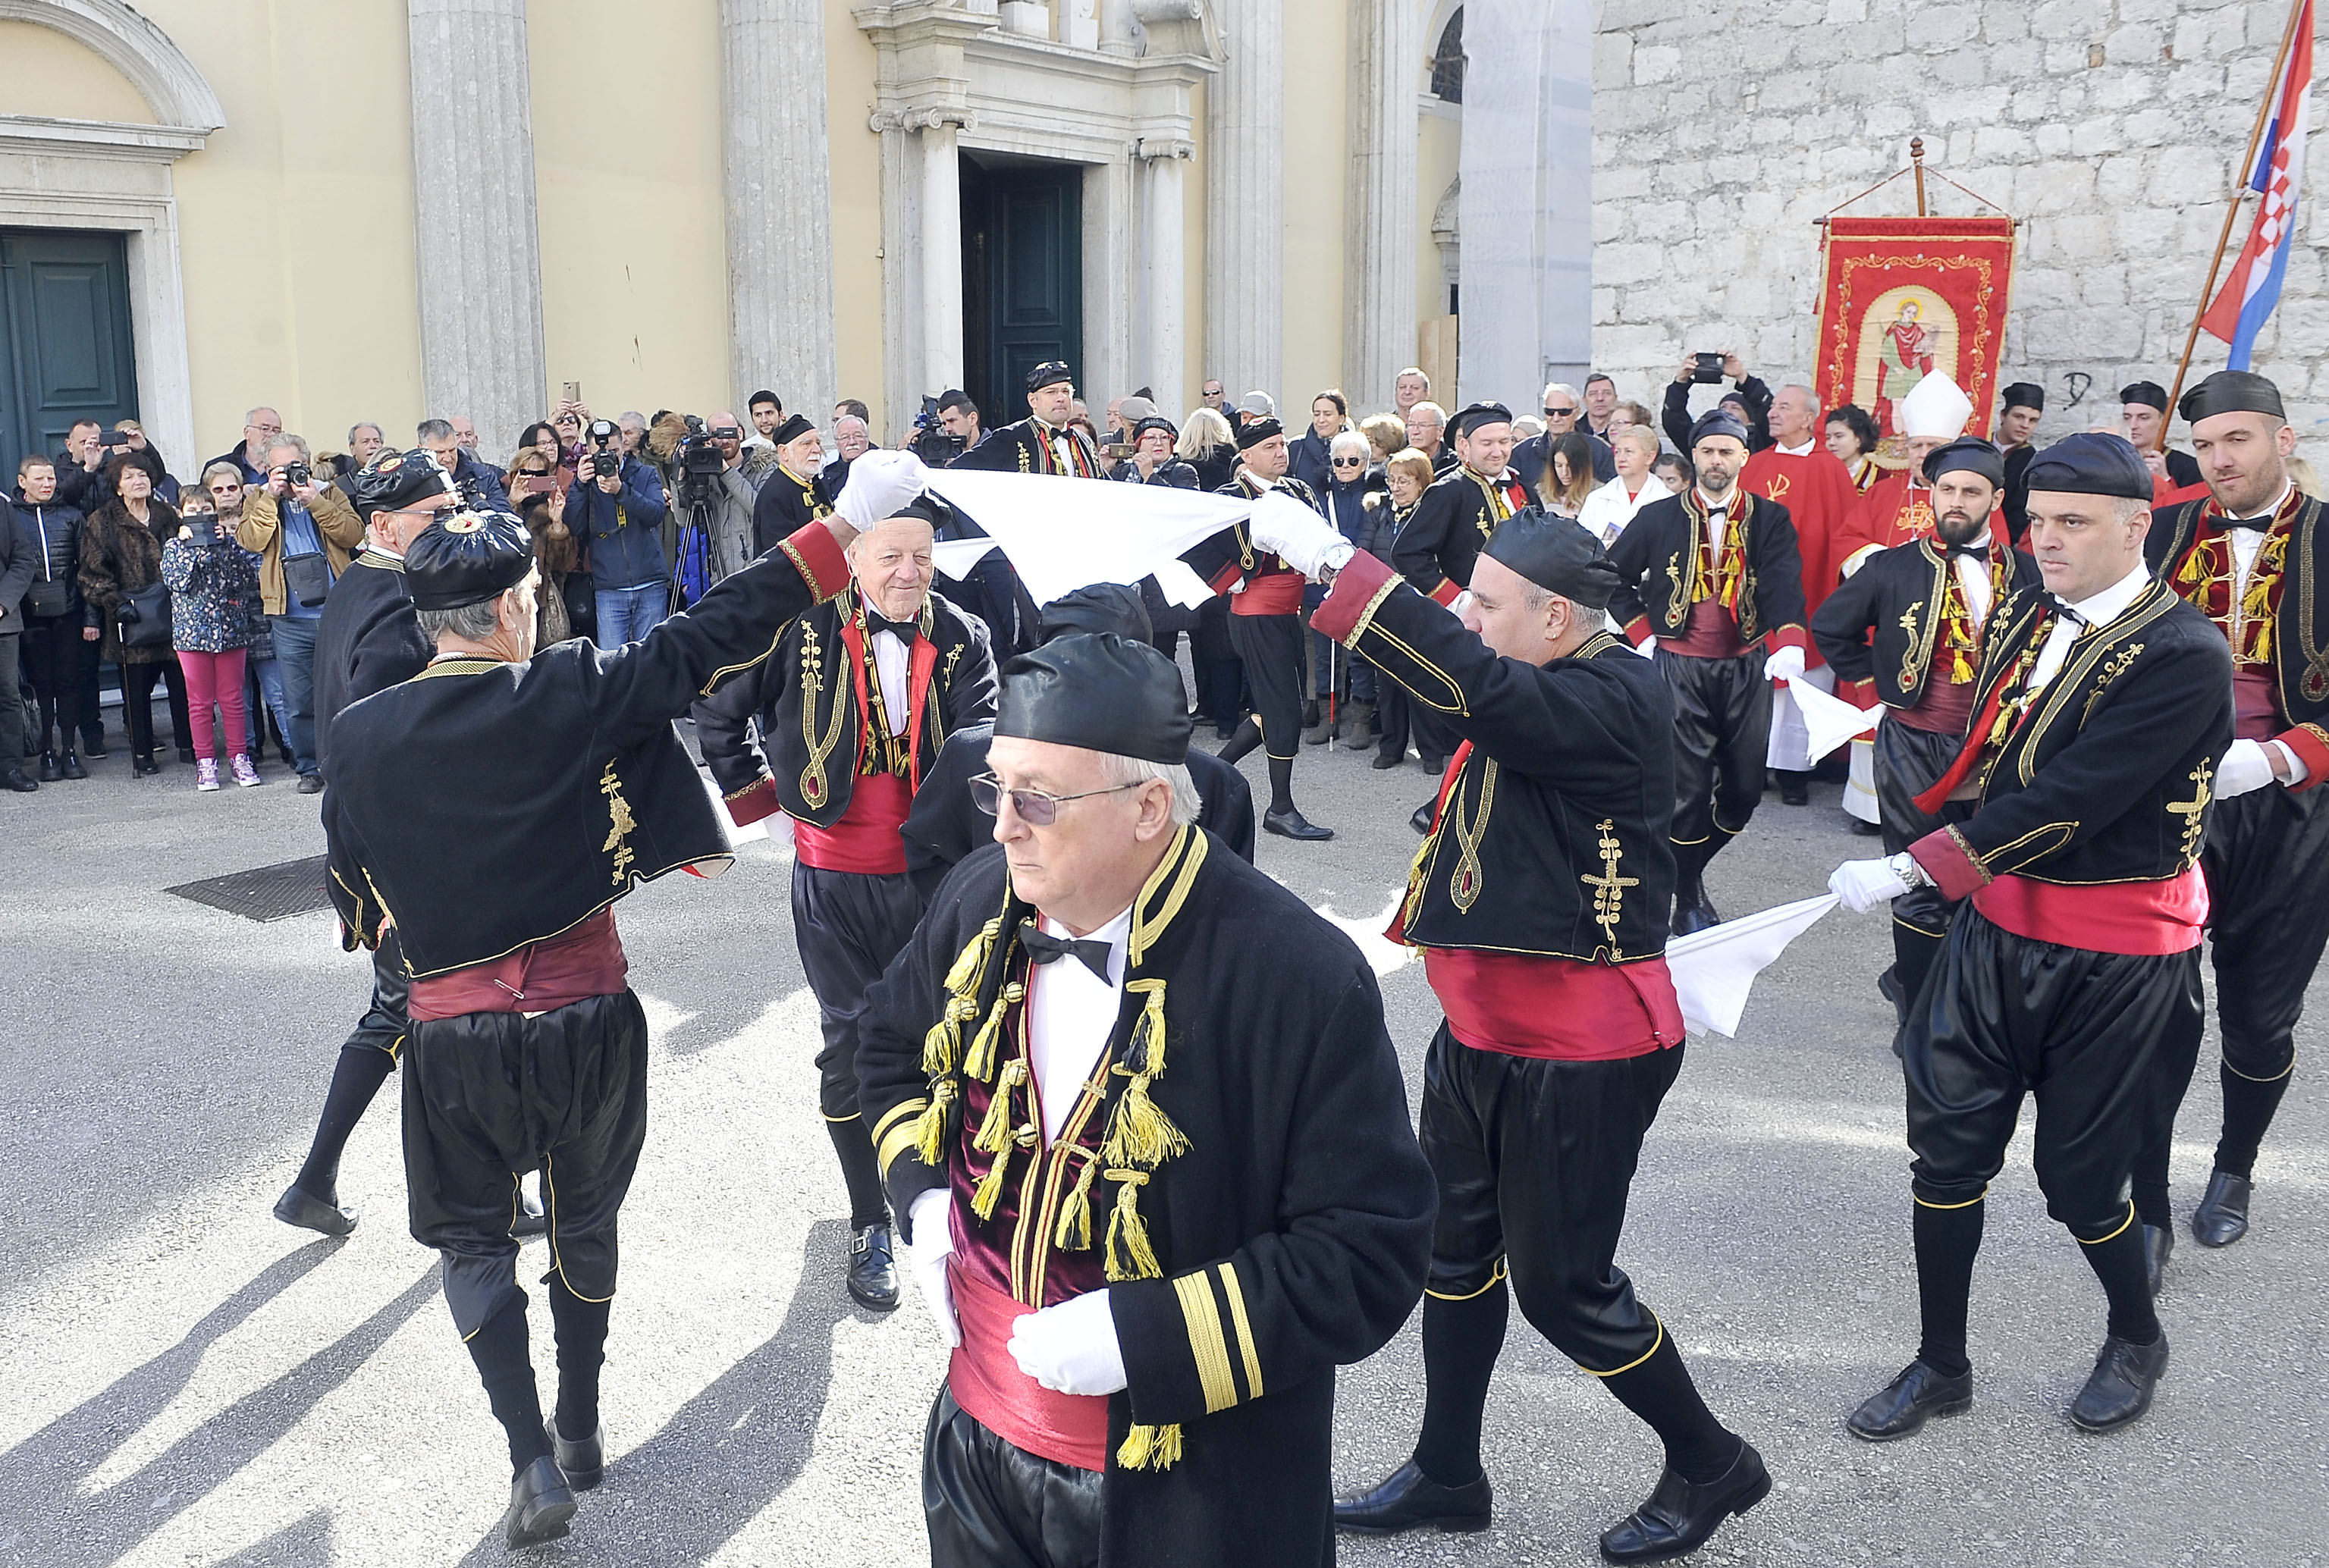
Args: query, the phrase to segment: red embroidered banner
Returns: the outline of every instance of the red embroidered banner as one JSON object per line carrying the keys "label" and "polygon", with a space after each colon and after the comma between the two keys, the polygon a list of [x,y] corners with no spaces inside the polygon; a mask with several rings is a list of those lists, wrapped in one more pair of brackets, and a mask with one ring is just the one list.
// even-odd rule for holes
{"label": "red embroidered banner", "polygon": [[1994,405],[2013,263],[2014,229],[2011,218],[1837,218],[1826,220],[1815,389],[1825,408],[1853,403],[1870,412],[1884,437],[1900,434],[1899,402],[1925,374],[1936,370],[1948,373],[1975,406],[1966,434],[1988,436]]}

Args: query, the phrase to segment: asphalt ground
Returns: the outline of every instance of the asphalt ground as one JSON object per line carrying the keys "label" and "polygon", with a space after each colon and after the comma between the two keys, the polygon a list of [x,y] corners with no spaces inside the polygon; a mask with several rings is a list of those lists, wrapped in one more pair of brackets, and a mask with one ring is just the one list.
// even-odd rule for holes
{"label": "asphalt ground", "polygon": [[[308,1239],[268,1214],[305,1151],[335,1052],[366,1000],[368,965],[337,949],[328,913],[259,925],[160,893],[165,886],[322,852],[316,807],[276,765],[265,788],[197,795],[187,766],[132,782],[119,745],[91,778],[0,805],[0,1563],[34,1567],[360,1564],[371,1568],[503,1561],[504,1447],[440,1300],[435,1261],[406,1234],[393,1083],[354,1136],[340,1189],[365,1216],[344,1242]],[[1620,1260],[1682,1347],[1711,1404],[1766,1454],[1777,1488],[1696,1559],[1740,1563],[2313,1563],[2329,1518],[2328,1326],[2329,1113],[2303,1068],[2266,1150],[2250,1237],[2219,1253],[2182,1239],[2160,1303],[2173,1357],[2152,1416],[2121,1435],[2085,1437],[2063,1417],[2102,1338],[2101,1292],[2033,1188],[2024,1135],[1993,1194],[1974,1300],[1975,1410],[1902,1444],[1870,1449],[1843,1434],[1842,1417],[1911,1358],[1917,1332],[1900,1084],[1873,977],[1890,958],[1886,921],[1834,913],[1759,980],[1738,1039],[1698,1038],[1645,1147]],[[789,933],[784,856],[760,842],[721,880],[673,878],[625,901],[618,919],[653,1028],[650,1138],[629,1203],[604,1394],[612,1467],[568,1538],[532,1560],[572,1564],[901,1564],[925,1560],[918,1494],[919,1436],[944,1358],[915,1300],[887,1320],[852,1307],[839,1286],[846,1206],[815,1103],[815,1017]],[[1579,1563],[1657,1479],[1655,1439],[1514,1316],[1490,1403],[1485,1459],[1498,1495],[1489,1532],[1342,1544],[1346,1563]],[[1304,809],[1339,835],[1320,847],[1262,839],[1261,866],[1325,913],[1372,923],[1401,882],[1416,840],[1405,820],[1433,785],[1416,765],[1371,772],[1362,753],[1306,751],[1296,781]],[[1767,803],[1709,878],[1717,905],[1736,914],[1819,892],[1836,860],[1865,852],[1825,786],[1808,809]],[[1341,1376],[1334,1473],[1345,1491],[1372,1484],[1408,1455],[1422,1404],[1414,1321],[1386,1349]],[[2179,1211],[2197,1200],[2217,1125],[2212,1044],[2183,1113],[2173,1169]],[[1416,964],[1384,979],[1389,1023],[1411,1077],[1439,1016]],[[533,1352],[546,1394],[555,1385],[546,1312],[536,1307]]]}

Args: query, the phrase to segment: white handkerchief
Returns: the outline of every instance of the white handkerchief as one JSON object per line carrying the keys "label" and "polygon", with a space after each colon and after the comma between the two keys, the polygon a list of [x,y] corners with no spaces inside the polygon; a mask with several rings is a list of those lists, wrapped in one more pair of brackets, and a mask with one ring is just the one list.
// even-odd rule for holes
{"label": "white handkerchief", "polygon": [[1754,978],[1778,957],[1791,941],[1840,903],[1835,895],[1825,894],[1724,922],[1713,928],[1669,941],[1664,953],[1687,1027],[1729,1037],[1735,1036]]}
{"label": "white handkerchief", "polygon": [[1809,756],[1815,763],[1854,737],[1872,730],[1882,712],[1881,704],[1863,710],[1815,687],[1806,681],[1791,681],[1786,689],[1802,714],[1809,737]]}

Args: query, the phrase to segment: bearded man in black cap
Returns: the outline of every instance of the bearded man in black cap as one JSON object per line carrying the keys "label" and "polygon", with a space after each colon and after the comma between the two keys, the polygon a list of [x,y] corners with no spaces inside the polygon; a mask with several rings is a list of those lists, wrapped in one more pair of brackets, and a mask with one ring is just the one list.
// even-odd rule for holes
{"label": "bearded man in black cap", "polygon": [[2190,454],[2167,448],[2165,443],[2168,407],[2167,392],[2155,381],[2136,380],[2119,390],[2122,417],[2126,434],[2152,473],[2164,475],[2174,489],[2188,488],[2203,483],[2200,465]]}
{"label": "bearded man in black cap", "polygon": [[[460,497],[448,474],[425,457],[385,451],[347,485],[354,508],[367,524],[366,546],[335,586],[316,627],[315,745],[319,759],[326,755],[332,720],[350,703],[408,679],[425,667],[434,649],[421,632],[404,578],[404,550],[434,519],[459,508]],[[340,1051],[310,1150],[299,1172],[274,1206],[276,1218],[329,1235],[345,1235],[356,1225],[356,1210],[339,1205],[335,1179],[347,1141],[396,1063],[409,1030],[404,1000],[409,979],[392,929],[374,951],[371,1003]],[[521,1215],[521,1233],[539,1234],[538,1209],[530,1225]]]}
{"label": "bearded man in black cap", "polygon": [[808,524],[831,517],[834,502],[823,480],[822,437],[813,423],[801,414],[792,414],[775,427],[769,437],[777,455],[777,465],[768,472],[753,501],[753,551],[762,554]]}
{"label": "bearded man in black cap", "polygon": [[1527,507],[1504,521],[1471,563],[1461,624],[1363,554],[1346,566],[1312,622],[1443,714],[1463,737],[1392,934],[1425,950],[1426,975],[1447,1016],[1426,1054],[1419,1139],[1438,1183],[1438,1210],[1422,1323],[1428,1400],[1414,1458],[1372,1491],[1335,1507],[1337,1526],[1362,1533],[1486,1528],[1493,1496],[1478,1454],[1483,1407],[1506,1328],[1510,1284],[1530,1322],[1661,1435],[1667,1466],[1650,1498],[1601,1538],[1607,1561],[1655,1562],[1692,1551],[1770,1489],[1760,1455],[1711,1416],[1656,1315],[1638,1301],[1614,1255],[1643,1139],[1683,1064],[1684,1021],[1664,958],[1672,886],[1674,701],[1664,677],[1606,629],[1605,609],[1619,578],[1596,539],[1574,522]]}
{"label": "bearded man in black cap", "polygon": [[[427,528],[406,553],[406,582],[437,656],[419,675],[353,704],[335,719],[323,819],[329,846],[327,886],[349,941],[376,949],[392,926],[410,973],[403,1146],[413,1235],[443,1253],[446,1298],[507,1441],[513,1477],[504,1537],[513,1548],[565,1534],[577,1491],[597,1484],[604,1465],[597,1388],[617,1272],[616,1222],[645,1138],[647,1039],[611,906],[640,882],[684,869],[717,872],[731,863],[726,838],[672,718],[768,656],[790,619],[845,588],[854,522],[889,516],[911,493],[906,477],[861,460],[832,520],[807,527],[634,643],[606,652],[575,639],[536,651],[533,546],[524,524],[504,514],[463,513]],[[520,1171],[544,1172],[560,1378],[554,1432],[544,1427],[510,1229]]]}
{"label": "bearded man in black cap", "polygon": [[1677,729],[1673,845],[1676,864],[1673,933],[1685,935],[1721,920],[1703,888],[1702,874],[1714,855],[1745,828],[1762,795],[1774,681],[1802,674],[1806,637],[1798,546],[1787,508],[1737,484],[1749,455],[1747,427],[1732,414],[1717,408],[1697,420],[1691,450],[1696,482],[1686,493],[1656,500],[1640,510],[1609,551],[1620,580],[1609,608],[1638,651],[1653,654],[1674,694]]}
{"label": "bearded man in black cap", "polygon": [[953,1356],[925,1435],[922,1498],[935,1568],[1326,1562],[1334,1366],[1369,1356],[1394,1333],[1422,1290],[1432,1201],[1372,970],[1346,937],[1196,826],[1185,691],[1172,662],[1146,644],[1100,633],[1061,636],[1008,664],[978,803],[995,812],[995,840],[949,875],[910,946],[870,992],[857,1067],[893,1204],[907,1217],[914,1274]]}
{"label": "bearded man in black cap", "polygon": [[[823,1046],[817,1056],[821,1111],[848,1189],[853,1240],[845,1263],[845,1288],[863,1306],[886,1312],[899,1301],[891,1225],[859,1102],[853,1064],[865,990],[904,946],[922,912],[923,897],[911,878],[900,829],[948,735],[994,717],[996,676],[985,626],[933,590],[932,542],[937,510],[919,496],[858,535],[847,551],[854,591],[819,606],[791,624],[773,656],[695,709],[702,753],[734,820],[742,826],[783,811],[793,822],[792,925],[804,970],[818,1000]],[[859,459],[908,474],[921,472],[911,455],[869,452]]]}
{"label": "bearded man in black cap", "polygon": [[[1874,782],[1885,850],[1899,854],[1930,832],[1971,815],[1969,803],[1947,803],[1928,812],[1916,803],[1961,752],[1974,710],[1973,696],[1993,612],[2012,595],[2038,586],[2035,560],[2011,547],[1995,526],[2004,478],[2004,457],[1991,442],[1967,437],[1936,449],[1923,462],[1936,521],[1931,535],[1869,556],[1814,614],[1810,626],[1820,651],[1842,681],[1872,681],[1886,710],[1873,739]],[[1947,929],[1954,906],[1931,887],[1919,887],[1894,899],[1891,909],[1895,963],[1879,985],[1905,1018]]]}
{"label": "bearded man in black cap", "polygon": [[1028,371],[1025,380],[1029,418],[996,428],[981,444],[959,455],[950,465],[962,468],[1097,478],[1107,476],[1092,438],[1069,421],[1076,400],[1072,372],[1064,362],[1050,360]]}
{"label": "bearded man in black cap", "polygon": [[2204,1024],[2198,949],[2208,898],[2198,866],[2218,765],[2232,738],[2231,659],[2208,617],[2153,578],[2143,557],[2153,483],[2141,456],[2118,436],[2085,433],[2047,448],[2029,466],[2030,536],[2045,588],[2015,593],[1991,613],[1968,737],[1957,757],[1916,803],[1928,813],[1964,802],[1972,811],[1887,859],[1845,862],[1829,884],[1852,909],[1863,911],[1927,883],[1960,907],[1901,1029],[1922,1326],[1917,1360],[1849,1417],[1850,1431],[1869,1441],[1891,1441],[1970,1406],[1974,1387],[1966,1346],[1968,1297],[1988,1187],[2002,1168],[2025,1096],[2036,1099],[2034,1167],[2051,1214],[2077,1237],[2109,1301],[2107,1340],[2069,1418],[2087,1432],[2116,1431],[2145,1414],[2169,1359],[2128,1185],[2138,1150],[2173,1122],[2177,1086],[2190,1072]]}
{"label": "bearded man in black cap", "polygon": [[[2223,1122],[2208,1189],[2191,1223],[2196,1238],[2211,1248],[2228,1245],[2247,1233],[2254,1161],[2295,1067],[2293,1032],[2329,935],[2329,793],[2315,788],[2329,774],[2329,507],[2301,493],[2287,471],[2296,439],[2273,382],[2248,371],[2212,374],[2185,395],[2180,406],[2211,493],[2155,516],[2146,551],[2161,580],[2205,615],[2231,651],[2236,737],[2214,779],[2215,805],[2203,851],[2222,1048]],[[2136,1171],[2136,1199],[2147,1225],[2166,1225],[2167,1138],[2164,1131]]]}

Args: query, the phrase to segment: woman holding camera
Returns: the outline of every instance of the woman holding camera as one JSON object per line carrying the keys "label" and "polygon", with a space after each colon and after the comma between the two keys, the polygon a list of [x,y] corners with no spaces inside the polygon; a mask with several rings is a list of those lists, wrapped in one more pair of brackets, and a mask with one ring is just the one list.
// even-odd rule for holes
{"label": "woman holding camera", "polygon": [[246,659],[252,621],[259,613],[259,559],[235,542],[233,521],[206,511],[190,513],[162,551],[160,576],[171,591],[171,634],[188,695],[199,792],[217,791],[221,784],[212,723],[214,708],[223,726],[235,783],[248,788],[262,782],[249,755],[245,688]]}
{"label": "woman holding camera", "polygon": [[[151,476],[143,466],[125,456],[115,456],[101,470],[97,494],[106,497],[86,521],[81,533],[79,577],[85,599],[101,618],[103,658],[119,664],[134,776],[158,774],[150,699],[157,674],[165,681],[174,731],[182,760],[193,760],[184,676],[168,640],[127,642],[118,615],[123,604],[160,583],[163,544],[182,526],[177,512],[154,496]],[[139,611],[165,615],[165,596],[150,596]]]}

